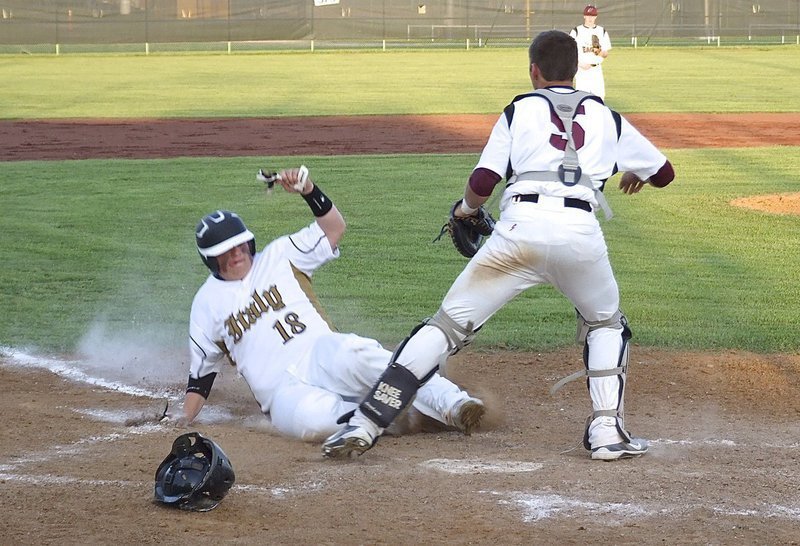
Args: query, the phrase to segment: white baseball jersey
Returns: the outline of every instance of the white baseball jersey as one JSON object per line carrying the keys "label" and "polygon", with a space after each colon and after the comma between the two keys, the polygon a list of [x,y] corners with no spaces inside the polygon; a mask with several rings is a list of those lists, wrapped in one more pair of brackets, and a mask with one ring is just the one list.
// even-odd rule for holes
{"label": "white baseball jersey", "polygon": [[[575,85],[576,89],[593,93],[601,98],[605,98],[605,87],[602,69],[603,57],[595,54],[592,50],[592,37],[597,36],[601,49],[607,51],[611,50],[612,46],[608,32],[601,26],[597,25],[591,29],[584,25],[580,25],[570,30],[570,35],[576,40],[578,52],[578,59],[579,67],[575,77]],[[588,69],[579,65],[588,65]]]}
{"label": "white baseball jersey", "polygon": [[195,295],[190,315],[191,361],[190,374],[196,378],[219,371],[227,355],[248,384],[264,412],[269,411],[275,387],[289,366],[308,358],[317,336],[333,331],[309,298],[309,278],[316,269],[338,255],[338,250],[332,250],[323,232],[315,222],[292,236],[281,237],[256,254],[250,272],[241,281],[226,281],[210,276]]}
{"label": "white baseball jersey", "polygon": [[[342,425],[335,423],[340,416],[354,409],[388,365],[392,354],[376,341],[351,334],[336,333],[328,322],[311,288],[310,277],[320,267],[340,255],[338,249],[333,249],[319,225],[315,222],[296,233],[276,239],[255,255],[252,268],[242,280],[228,281],[210,276],[196,293],[190,313],[190,375],[196,379],[219,371],[230,361],[245,380],[261,408],[280,432],[305,440],[321,439],[337,431]],[[449,410],[469,395],[444,378],[437,376],[420,390],[414,405],[422,413],[446,423]]]}
{"label": "white baseball jersey", "polygon": [[595,54],[592,49],[592,36],[597,36],[601,49],[607,51],[612,49],[610,38],[608,33],[602,26],[598,25],[592,28],[587,27],[583,24],[571,29],[570,34],[576,41],[579,55],[578,62],[588,64],[600,64],[604,61],[603,57]]}
{"label": "white baseball jersey", "polygon": [[[542,175],[542,180],[519,180],[506,187],[501,200],[501,213],[493,232],[454,282],[443,301],[441,309],[458,324],[479,327],[508,302],[527,289],[547,283],[566,296],[584,319],[599,326],[591,330],[585,340],[589,347],[587,367],[591,370],[609,370],[619,365],[624,344],[621,323],[609,324],[619,311],[619,291],[609,260],[606,243],[598,220],[586,203],[597,206],[593,189],[578,184],[569,186]],[[555,172],[564,158],[566,140],[563,124],[546,99],[535,95],[523,95],[514,101],[514,112],[510,126],[506,114],[499,117],[476,166],[504,176],[510,163],[514,173]],[[623,118],[591,97],[579,106],[571,129],[581,168],[597,189],[616,171],[631,171],[644,180],[658,172],[667,158]],[[410,339],[397,360],[420,378],[435,365],[436,359],[448,346],[444,335],[429,327]],[[590,378],[590,393],[594,411],[613,411],[622,407],[620,379],[617,375]],[[589,429],[589,442],[593,447],[621,442],[613,417],[600,417]],[[574,93],[570,87],[552,87],[556,93]],[[531,299],[533,317],[536,299]]]}

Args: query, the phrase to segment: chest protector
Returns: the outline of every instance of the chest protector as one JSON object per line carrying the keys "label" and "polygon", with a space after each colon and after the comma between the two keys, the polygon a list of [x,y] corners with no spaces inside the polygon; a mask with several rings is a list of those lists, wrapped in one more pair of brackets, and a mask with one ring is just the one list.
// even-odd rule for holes
{"label": "chest protector", "polygon": [[541,97],[547,101],[552,112],[556,114],[562,122],[567,140],[562,161],[557,171],[529,171],[521,173],[514,173],[510,160],[507,173],[508,186],[520,180],[551,181],[559,182],[567,186],[581,185],[592,190],[598,203],[604,212],[606,219],[611,219],[613,214],[601,190],[596,188],[589,177],[583,174],[579,161],[572,133],[572,125],[579,106],[586,100],[594,100],[604,104],[599,97],[583,91],[576,91],[564,94],[555,92],[549,89],[539,89],[530,93],[516,97],[504,110],[505,117],[510,128],[514,112],[514,102],[520,99],[532,96]]}

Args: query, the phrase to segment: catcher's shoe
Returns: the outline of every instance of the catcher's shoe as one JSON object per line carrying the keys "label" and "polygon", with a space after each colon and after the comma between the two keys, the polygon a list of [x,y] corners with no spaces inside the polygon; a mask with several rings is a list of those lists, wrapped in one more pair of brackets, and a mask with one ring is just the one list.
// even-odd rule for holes
{"label": "catcher's shoe", "polygon": [[649,446],[647,440],[636,438],[631,438],[631,440],[594,448],[592,448],[591,459],[609,461],[625,458],[631,458],[643,455],[647,452]]}
{"label": "catcher's shoe", "polygon": [[484,403],[479,398],[469,397],[455,405],[448,414],[447,418],[448,424],[454,427],[466,435],[470,435],[479,425],[485,414],[486,410]]}
{"label": "catcher's shoe", "polygon": [[371,448],[375,443],[375,439],[363,428],[351,425],[347,425],[326,439],[322,446],[322,452],[324,457],[334,459],[348,458],[354,454],[358,456]]}

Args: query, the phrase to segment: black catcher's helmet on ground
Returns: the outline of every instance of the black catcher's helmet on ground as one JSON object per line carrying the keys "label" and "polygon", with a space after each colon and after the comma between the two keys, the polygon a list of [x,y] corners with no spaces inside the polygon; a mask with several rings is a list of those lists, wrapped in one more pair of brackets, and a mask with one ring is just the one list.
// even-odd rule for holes
{"label": "black catcher's helmet on ground", "polygon": [[155,476],[155,501],[182,509],[202,512],[212,510],[220,503],[234,483],[235,475],[229,459],[216,443],[196,432],[180,435],[173,443],[171,452],[158,467]]}
{"label": "black catcher's helmet on ground", "polygon": [[245,242],[249,242],[251,255],[255,255],[255,238],[253,233],[249,231],[239,216],[234,212],[220,210],[202,217],[196,228],[196,240],[197,248],[203,262],[215,276],[219,273],[219,265],[216,257]]}

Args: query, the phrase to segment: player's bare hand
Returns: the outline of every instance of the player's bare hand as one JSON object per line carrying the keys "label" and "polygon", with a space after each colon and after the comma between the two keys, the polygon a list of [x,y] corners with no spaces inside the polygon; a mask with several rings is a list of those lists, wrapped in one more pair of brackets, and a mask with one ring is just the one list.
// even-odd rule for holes
{"label": "player's bare hand", "polygon": [[637,176],[630,172],[625,172],[620,179],[619,187],[625,194],[634,194],[639,192],[647,182],[642,180]]}
{"label": "player's bare hand", "polygon": [[192,421],[193,420],[184,415],[175,415],[171,420],[175,428],[188,428]]}
{"label": "player's bare hand", "polygon": [[193,419],[188,416],[181,410],[171,411],[166,412],[161,422],[164,424],[177,428],[186,428],[192,423]]}
{"label": "player's bare hand", "polygon": [[277,181],[287,192],[295,193],[308,194],[313,188],[313,183],[310,178],[308,169],[304,166],[298,168],[286,169],[279,172]]}

